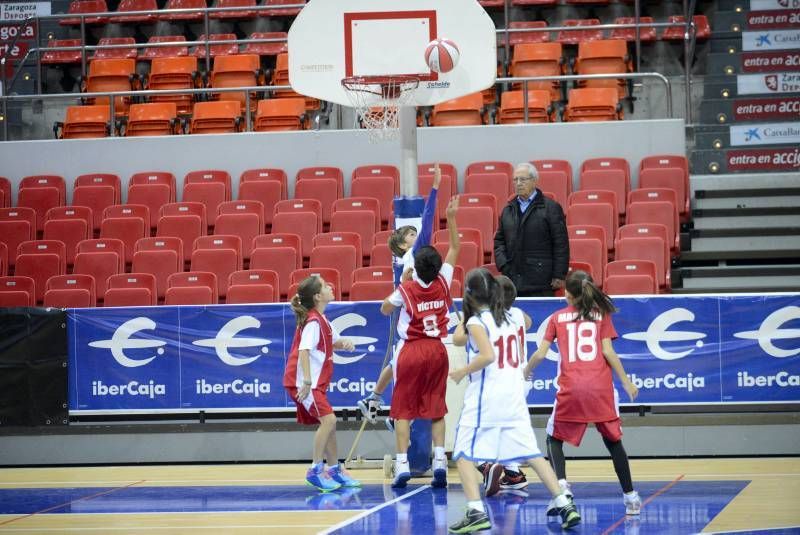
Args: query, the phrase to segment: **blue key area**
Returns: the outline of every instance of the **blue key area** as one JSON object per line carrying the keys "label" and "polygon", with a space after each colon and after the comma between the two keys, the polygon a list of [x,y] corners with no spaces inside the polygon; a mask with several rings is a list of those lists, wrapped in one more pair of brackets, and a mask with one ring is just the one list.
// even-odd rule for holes
{"label": "blue key area", "polygon": [[[326,493],[317,493],[305,486],[224,486],[96,488],[37,488],[0,490],[0,514],[25,514],[44,512],[49,514],[90,513],[218,512],[332,510],[367,510],[408,494],[408,496],[334,532],[338,534],[365,534],[400,532],[446,534],[446,526],[457,521],[463,513],[465,498],[459,485],[451,483],[450,489],[423,489],[413,482],[408,488],[396,490],[386,485],[372,485]],[[698,533],[747,485],[748,481],[679,481],[645,506],[640,517],[626,518],[619,484],[610,482],[573,483],[576,501],[584,522],[569,533],[600,533],[612,528],[610,533],[630,535],[689,533]],[[549,497],[541,483],[532,481],[526,492],[506,493],[485,500],[496,533],[562,532],[558,518],[545,516],[545,510]],[[645,501],[669,482],[639,482],[636,488]],[[798,534],[796,528],[779,530],[752,531],[747,533]]]}

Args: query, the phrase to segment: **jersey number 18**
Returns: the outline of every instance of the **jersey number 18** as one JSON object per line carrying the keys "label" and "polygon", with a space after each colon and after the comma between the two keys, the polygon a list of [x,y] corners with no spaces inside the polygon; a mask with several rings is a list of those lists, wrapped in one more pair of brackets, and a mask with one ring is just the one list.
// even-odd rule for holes
{"label": "jersey number 18", "polygon": [[593,361],[597,355],[597,324],[594,322],[588,322],[569,323],[565,324],[568,332],[568,362],[575,362],[578,358],[582,361]]}

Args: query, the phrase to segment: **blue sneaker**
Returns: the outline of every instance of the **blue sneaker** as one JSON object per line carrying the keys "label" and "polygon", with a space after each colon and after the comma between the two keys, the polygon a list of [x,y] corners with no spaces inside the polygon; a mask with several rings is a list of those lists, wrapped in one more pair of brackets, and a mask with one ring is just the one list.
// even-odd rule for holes
{"label": "blue sneaker", "polygon": [[438,460],[434,459],[433,464],[433,479],[431,483],[431,487],[436,488],[447,488],[447,460]]}
{"label": "blue sneaker", "polygon": [[361,482],[350,477],[341,467],[342,466],[338,464],[333,466],[328,469],[328,474],[332,480],[338,483],[343,487],[361,487]]}
{"label": "blue sneaker", "polygon": [[327,492],[335,490],[341,487],[340,483],[333,480],[323,468],[321,463],[308,469],[306,476],[306,483],[311,486],[315,487],[323,492]]}
{"label": "blue sneaker", "polygon": [[408,482],[411,478],[410,468],[408,462],[400,463],[397,461],[395,461],[394,466],[394,478],[392,484],[391,483],[392,488],[405,488]]}

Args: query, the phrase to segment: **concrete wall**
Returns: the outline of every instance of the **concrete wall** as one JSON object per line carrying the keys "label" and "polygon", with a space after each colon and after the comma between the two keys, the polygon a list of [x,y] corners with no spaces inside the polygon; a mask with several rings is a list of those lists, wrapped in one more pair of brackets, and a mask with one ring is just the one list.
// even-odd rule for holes
{"label": "concrete wall", "polygon": [[[203,169],[225,169],[234,177],[234,187],[241,172],[251,168],[275,167],[285,169],[289,177],[293,177],[299,168],[318,165],[339,166],[348,176],[359,164],[392,164],[402,168],[399,142],[370,143],[363,133],[353,130],[276,133],[250,133],[240,134],[70,140],[16,141],[0,143],[0,175],[8,178],[16,185],[22,177],[35,174],[57,174],[65,177],[70,188],[75,177],[82,174],[103,172],[119,174],[125,181],[132,173],[144,171],[171,171],[179,180],[189,171]],[[686,145],[683,120],[655,120],[594,123],[569,123],[476,127],[418,128],[418,162],[437,161],[453,163],[462,175],[468,164],[479,160],[504,160],[514,162],[536,159],[566,159],[573,165],[576,182],[581,162],[587,158],[607,156],[624,157],[632,164],[633,180],[636,184],[638,162],[645,156],[660,153],[684,154]]]}

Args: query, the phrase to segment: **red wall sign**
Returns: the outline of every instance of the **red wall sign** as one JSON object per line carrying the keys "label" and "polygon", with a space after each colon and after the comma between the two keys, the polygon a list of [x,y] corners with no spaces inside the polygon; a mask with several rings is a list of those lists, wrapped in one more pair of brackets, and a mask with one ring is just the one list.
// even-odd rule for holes
{"label": "red wall sign", "polygon": [[770,72],[779,72],[800,71],[800,50],[787,50],[785,51],[759,52],[744,52],[741,54],[742,62],[742,72],[747,73]]}
{"label": "red wall sign", "polygon": [[746,22],[748,30],[798,28],[800,25],[800,10],[782,10],[780,11],[751,11],[747,13],[747,18]]}
{"label": "red wall sign", "polygon": [[727,171],[775,170],[788,171],[800,169],[800,148],[794,148],[752,149],[730,150],[727,154]]}
{"label": "red wall sign", "polygon": [[733,118],[738,121],[744,120],[749,121],[774,120],[796,120],[800,119],[800,96],[796,97],[788,96],[787,97],[742,99],[734,101],[733,106]]}

